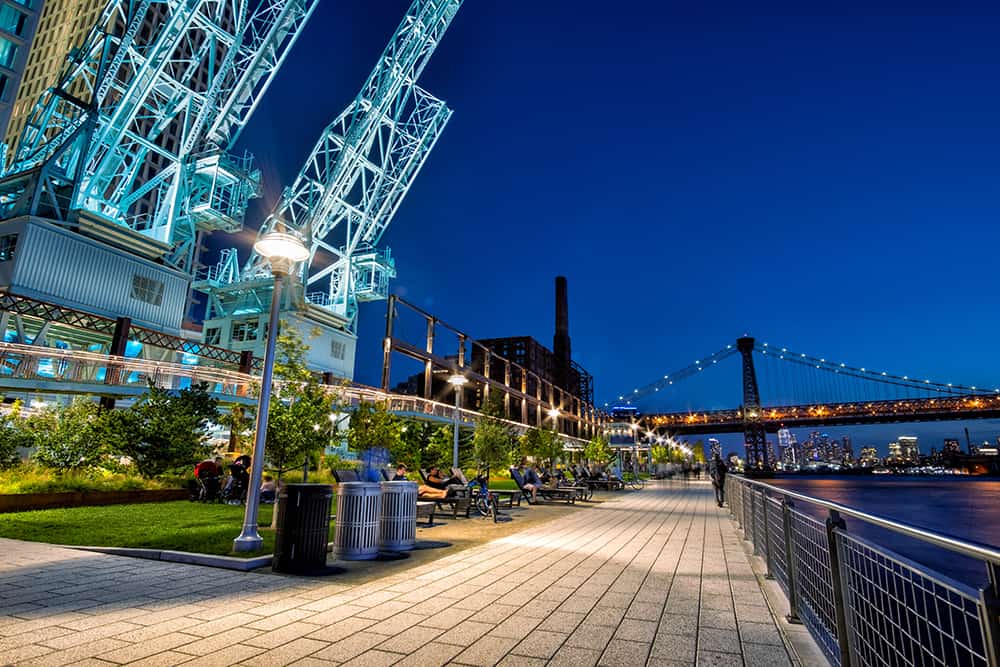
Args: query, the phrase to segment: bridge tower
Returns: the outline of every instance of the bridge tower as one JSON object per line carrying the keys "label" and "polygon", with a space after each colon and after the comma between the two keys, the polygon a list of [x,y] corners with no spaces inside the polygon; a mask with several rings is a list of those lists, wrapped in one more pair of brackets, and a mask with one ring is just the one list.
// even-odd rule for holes
{"label": "bridge tower", "polygon": [[767,456],[766,432],[764,428],[760,396],[753,358],[755,340],[751,337],[742,337],[737,340],[737,347],[742,359],[743,416],[746,453],[746,474],[770,473],[771,463]]}

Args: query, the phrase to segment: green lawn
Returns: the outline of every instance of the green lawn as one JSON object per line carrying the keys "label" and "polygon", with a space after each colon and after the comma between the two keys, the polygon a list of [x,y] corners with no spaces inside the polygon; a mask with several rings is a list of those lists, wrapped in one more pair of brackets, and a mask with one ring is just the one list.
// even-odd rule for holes
{"label": "green lawn", "polygon": [[[246,554],[231,554],[232,540],[240,534],[244,510],[243,506],[197,503],[179,501],[173,502],[71,508],[0,514],[0,537],[57,544],[163,549],[222,555],[252,556],[273,552],[274,534],[269,530],[260,530],[265,544],[262,551]],[[261,505],[258,524],[269,527],[272,515],[272,505]]]}

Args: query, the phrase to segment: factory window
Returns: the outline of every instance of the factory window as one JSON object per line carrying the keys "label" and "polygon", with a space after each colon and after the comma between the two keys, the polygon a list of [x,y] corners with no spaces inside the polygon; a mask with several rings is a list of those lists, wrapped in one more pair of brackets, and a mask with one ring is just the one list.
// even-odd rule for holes
{"label": "factory window", "polygon": [[210,328],[206,328],[204,336],[206,345],[220,345],[221,341],[221,330],[217,327],[212,327]]}
{"label": "factory window", "polygon": [[0,37],[0,66],[11,68],[17,56],[17,46],[8,39]]}
{"label": "factory window", "polygon": [[23,35],[26,20],[27,16],[10,5],[4,4],[0,6],[0,29],[19,36]]}
{"label": "factory window", "polygon": [[331,340],[331,356],[336,359],[341,360],[345,358],[346,347],[344,341],[335,340]]}
{"label": "factory window", "polygon": [[233,324],[232,337],[232,342],[245,341],[254,341],[258,339],[258,320],[249,320]]}
{"label": "factory window", "polygon": [[0,262],[10,261],[14,259],[17,242],[17,235],[15,234],[6,235],[0,236]]}
{"label": "factory window", "polygon": [[161,306],[164,292],[164,283],[151,278],[135,274],[132,283],[132,297],[136,299],[155,306]]}

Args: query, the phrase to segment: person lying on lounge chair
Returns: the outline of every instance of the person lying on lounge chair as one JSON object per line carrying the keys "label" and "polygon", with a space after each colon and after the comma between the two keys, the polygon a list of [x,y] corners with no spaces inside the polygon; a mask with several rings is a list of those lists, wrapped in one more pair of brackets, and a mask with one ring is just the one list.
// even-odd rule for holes
{"label": "person lying on lounge chair", "polygon": [[447,497],[449,492],[448,488],[450,484],[461,484],[460,480],[454,477],[445,479],[442,475],[438,467],[432,467],[429,471],[426,477],[427,484],[421,484],[418,488],[418,496],[427,498],[442,499]]}

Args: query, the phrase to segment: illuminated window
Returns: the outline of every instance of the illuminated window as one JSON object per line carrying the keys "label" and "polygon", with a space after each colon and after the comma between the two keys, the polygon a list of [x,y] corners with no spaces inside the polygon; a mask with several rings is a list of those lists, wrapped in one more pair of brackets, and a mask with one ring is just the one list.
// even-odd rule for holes
{"label": "illuminated window", "polygon": [[161,306],[164,292],[164,283],[151,278],[135,274],[132,283],[132,297],[136,299],[155,306]]}
{"label": "illuminated window", "polygon": [[17,234],[10,234],[8,235],[0,236],[0,262],[10,261],[14,259],[17,242]]}

